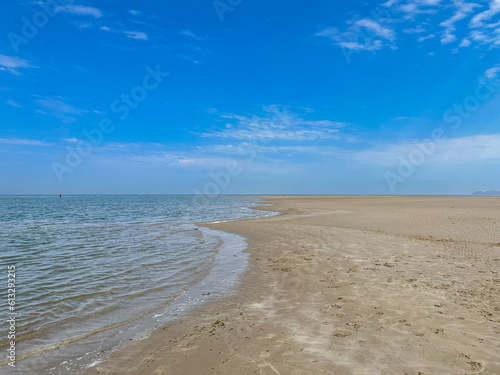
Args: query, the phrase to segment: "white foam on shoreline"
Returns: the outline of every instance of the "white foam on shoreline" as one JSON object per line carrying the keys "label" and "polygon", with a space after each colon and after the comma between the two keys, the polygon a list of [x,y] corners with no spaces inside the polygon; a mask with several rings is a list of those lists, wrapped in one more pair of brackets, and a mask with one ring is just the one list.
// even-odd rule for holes
{"label": "white foam on shoreline", "polygon": [[243,218],[236,219],[232,219],[217,221],[208,222],[205,224],[214,224],[230,222],[234,222],[248,220],[266,217],[277,216],[282,214],[278,212],[272,212],[266,214]]}
{"label": "white foam on shoreline", "polygon": [[[238,235],[223,232],[206,228],[199,228],[205,233],[216,234],[224,241],[217,253],[214,266],[206,278],[177,298],[175,302],[170,305],[161,313],[155,314],[154,318],[165,317],[170,321],[181,313],[189,311],[210,299],[217,296],[224,295],[234,289],[239,278],[247,267],[249,254],[243,252],[247,248],[246,239]],[[158,322],[163,323],[165,319],[158,319]]]}

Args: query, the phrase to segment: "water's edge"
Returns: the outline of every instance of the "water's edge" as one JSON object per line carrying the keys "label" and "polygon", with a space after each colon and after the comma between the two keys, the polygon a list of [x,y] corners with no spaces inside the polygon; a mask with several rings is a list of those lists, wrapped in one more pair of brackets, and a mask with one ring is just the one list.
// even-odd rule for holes
{"label": "water's edge", "polygon": [[[147,338],[155,328],[163,327],[211,299],[231,293],[235,290],[248,264],[249,253],[244,252],[247,248],[246,239],[238,235],[211,229],[203,226],[214,222],[194,224],[205,235],[215,235],[223,241],[215,255],[214,264],[206,277],[156,311],[125,324],[100,332],[95,333],[77,342],[62,346],[44,355],[44,353],[27,358],[17,363],[16,368],[9,373],[16,374],[34,373],[55,375],[76,372],[81,369],[90,367],[102,362],[113,352],[121,349],[135,340],[141,340]],[[250,219],[278,214],[270,211],[265,211],[266,202],[261,202],[256,206],[255,216],[237,219],[233,221]],[[23,352],[20,345],[18,351]]]}

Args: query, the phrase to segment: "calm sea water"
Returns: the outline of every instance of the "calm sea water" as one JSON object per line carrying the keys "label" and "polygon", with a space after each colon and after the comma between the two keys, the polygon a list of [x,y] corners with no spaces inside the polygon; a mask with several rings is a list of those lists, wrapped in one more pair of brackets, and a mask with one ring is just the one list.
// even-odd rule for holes
{"label": "calm sea water", "polygon": [[[16,265],[17,359],[16,372],[21,373],[64,373],[78,367],[86,366],[104,351],[133,335],[166,321],[176,314],[204,301],[206,294],[217,295],[228,290],[246,264],[246,255],[241,253],[245,245],[244,239],[238,236],[197,227],[195,223],[238,219],[271,214],[248,208],[259,202],[257,197],[241,196],[216,196],[203,199],[191,196],[164,196],[0,196],[0,265],[7,277],[7,266]],[[0,352],[7,353],[7,334],[0,336]],[[6,354],[0,360],[4,370]],[[4,310],[7,315],[7,305],[5,300]]]}

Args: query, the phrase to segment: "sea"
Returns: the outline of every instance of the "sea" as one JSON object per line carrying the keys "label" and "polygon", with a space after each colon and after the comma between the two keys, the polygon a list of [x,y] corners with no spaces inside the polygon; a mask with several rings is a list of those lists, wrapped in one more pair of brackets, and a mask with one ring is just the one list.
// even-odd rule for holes
{"label": "sea", "polygon": [[[127,340],[145,338],[154,328],[162,326],[208,300],[232,292],[248,262],[245,239],[237,235],[201,227],[196,223],[217,222],[273,215],[274,213],[249,208],[263,203],[258,196],[116,195],[70,195],[64,196],[0,196],[0,266],[3,291],[0,306],[3,315],[0,338],[0,374],[66,374],[102,362],[107,355]],[[15,267],[15,292],[8,291],[8,268]],[[11,341],[15,341],[15,368],[8,364]],[[7,339],[13,316],[15,340]]]}

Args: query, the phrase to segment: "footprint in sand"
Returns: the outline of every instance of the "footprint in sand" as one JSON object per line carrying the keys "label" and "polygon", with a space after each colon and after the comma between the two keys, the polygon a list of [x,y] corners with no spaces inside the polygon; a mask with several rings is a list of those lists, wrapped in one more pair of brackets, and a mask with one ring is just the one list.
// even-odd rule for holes
{"label": "footprint in sand", "polygon": [[338,332],[333,335],[336,337],[343,338],[347,337],[351,335],[351,333],[343,332]]}
{"label": "footprint in sand", "polygon": [[484,368],[481,363],[473,361],[467,363],[470,365],[472,371],[477,372],[482,372]]}

